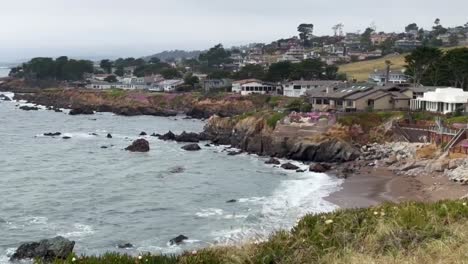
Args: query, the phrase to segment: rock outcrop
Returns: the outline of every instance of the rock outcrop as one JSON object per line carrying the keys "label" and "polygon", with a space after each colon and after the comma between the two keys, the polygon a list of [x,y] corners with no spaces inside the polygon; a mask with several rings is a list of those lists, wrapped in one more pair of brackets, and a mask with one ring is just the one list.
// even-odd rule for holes
{"label": "rock outcrop", "polygon": [[299,168],[299,167],[293,164],[288,162],[289,163],[286,163],[282,165],[281,164],[281,168],[285,169],[286,170],[298,170]]}
{"label": "rock outcrop", "polygon": [[69,115],[90,115],[94,114],[94,112],[91,108],[87,107],[77,107],[79,108],[74,108],[70,110]]}
{"label": "rock outcrop", "polygon": [[180,235],[174,238],[169,241],[170,245],[178,245],[182,243],[184,243],[182,242],[186,240],[189,238],[183,235]]}
{"label": "rock outcrop", "polygon": [[124,149],[131,152],[149,152],[150,150],[149,142],[147,140],[143,139],[136,139],[131,145]]}
{"label": "rock outcrop", "polygon": [[54,238],[42,240],[38,242],[30,242],[22,244],[15,252],[9,260],[14,261],[26,259],[35,259],[37,258],[42,260],[48,262],[52,261],[56,259],[66,259],[73,251],[74,246],[75,242],[59,236]]}
{"label": "rock outcrop", "polygon": [[187,151],[197,151],[201,150],[201,147],[197,144],[189,144],[184,146],[181,148]]}
{"label": "rock outcrop", "polygon": [[39,110],[39,108],[35,106],[29,106],[23,105],[25,106],[20,106],[19,109],[26,111],[35,111]]}

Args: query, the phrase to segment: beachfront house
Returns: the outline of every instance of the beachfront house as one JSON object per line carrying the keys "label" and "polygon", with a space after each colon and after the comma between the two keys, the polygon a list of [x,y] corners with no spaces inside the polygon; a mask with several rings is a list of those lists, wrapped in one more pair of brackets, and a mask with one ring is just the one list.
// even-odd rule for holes
{"label": "beachfront house", "polygon": [[161,91],[168,92],[172,92],[176,91],[177,88],[183,85],[184,85],[184,81],[180,79],[173,79],[171,80],[163,80],[153,84],[151,86],[149,89],[151,91],[158,91],[163,92]]}
{"label": "beachfront house", "polygon": [[282,85],[283,91],[283,95],[289,97],[300,97],[305,95],[308,91],[320,89],[321,90],[327,89],[336,90],[336,89],[346,87],[347,83],[340,81],[327,81],[319,80],[311,81],[299,80],[287,82]]}
{"label": "beachfront house", "polygon": [[379,86],[367,84],[362,84],[336,90],[327,89],[323,90],[319,89],[306,94],[314,110],[327,111],[333,110],[336,111],[351,112],[373,110],[404,110],[409,109],[410,101],[413,95],[411,90],[407,88],[392,86]]}
{"label": "beachfront house", "polygon": [[229,90],[232,86],[232,80],[230,79],[207,79],[202,82],[202,86],[203,88],[206,92],[214,90]]}
{"label": "beachfront house", "polygon": [[103,90],[112,89],[125,89],[126,85],[125,84],[120,82],[110,83],[110,82],[94,80],[94,81],[89,82],[86,86],[86,88],[91,89]]}
{"label": "beachfront house", "polygon": [[434,91],[425,92],[423,96],[415,99],[411,100],[411,110],[419,110],[440,113],[444,114],[451,113],[458,111],[466,111],[468,104],[468,93],[462,89],[458,88],[438,88]]}
{"label": "beachfront house", "polygon": [[244,80],[233,82],[232,85],[232,92],[240,93],[241,95],[260,94],[272,94],[277,93],[277,85],[273,83],[267,82],[262,81],[254,79],[246,79],[248,80]]}

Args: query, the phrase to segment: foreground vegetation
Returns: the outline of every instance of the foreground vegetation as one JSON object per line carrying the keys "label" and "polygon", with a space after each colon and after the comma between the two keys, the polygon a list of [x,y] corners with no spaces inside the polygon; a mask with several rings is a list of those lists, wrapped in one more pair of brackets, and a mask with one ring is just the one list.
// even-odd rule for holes
{"label": "foreground vegetation", "polygon": [[398,205],[387,203],[377,207],[365,209],[354,209],[342,210],[331,213],[305,216],[290,232],[281,231],[273,235],[265,242],[254,244],[248,244],[237,247],[217,247],[209,248],[195,252],[188,252],[180,256],[154,256],[150,255],[130,256],[111,253],[99,257],[71,256],[65,261],[57,261],[56,264],[69,263],[81,263],[85,264],[108,263],[214,263],[349,263],[466,263],[468,256],[468,210],[467,201],[443,201],[429,204],[409,202]]}

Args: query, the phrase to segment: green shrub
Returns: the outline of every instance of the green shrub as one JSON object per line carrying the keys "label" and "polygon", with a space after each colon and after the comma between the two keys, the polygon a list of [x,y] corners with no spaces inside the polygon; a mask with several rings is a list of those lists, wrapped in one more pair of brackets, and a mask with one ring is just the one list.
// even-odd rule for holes
{"label": "green shrub", "polygon": [[286,114],[281,112],[277,112],[268,117],[266,122],[268,126],[274,129],[276,126],[278,121],[279,121],[285,117],[286,115]]}

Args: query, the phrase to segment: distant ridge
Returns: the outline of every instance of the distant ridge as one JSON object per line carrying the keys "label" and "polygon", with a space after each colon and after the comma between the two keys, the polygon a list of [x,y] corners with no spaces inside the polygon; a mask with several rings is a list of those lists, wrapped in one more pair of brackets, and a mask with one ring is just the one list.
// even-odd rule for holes
{"label": "distant ridge", "polygon": [[156,57],[163,61],[165,61],[169,59],[177,59],[175,60],[182,59],[188,59],[192,58],[196,59],[203,51],[193,51],[175,50],[171,50],[169,51],[165,51],[155,54],[145,57],[143,59],[148,60],[154,57]]}

